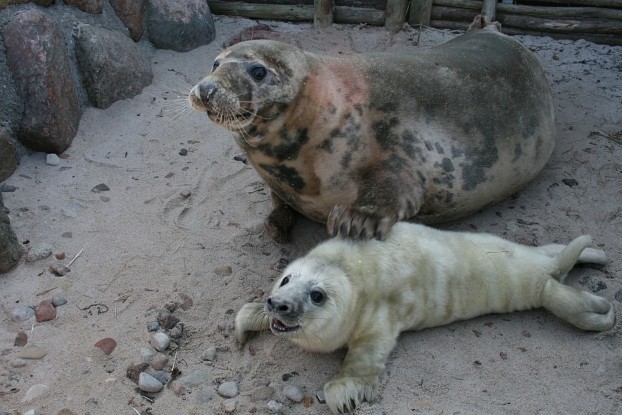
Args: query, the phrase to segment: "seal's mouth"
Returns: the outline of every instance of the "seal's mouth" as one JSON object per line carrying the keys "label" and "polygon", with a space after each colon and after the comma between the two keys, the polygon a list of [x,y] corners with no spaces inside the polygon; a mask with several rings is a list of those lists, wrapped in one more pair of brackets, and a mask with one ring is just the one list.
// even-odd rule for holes
{"label": "seal's mouth", "polygon": [[301,328],[299,325],[291,326],[287,325],[280,320],[275,318],[273,318],[271,324],[271,331],[276,334],[287,333],[295,332]]}

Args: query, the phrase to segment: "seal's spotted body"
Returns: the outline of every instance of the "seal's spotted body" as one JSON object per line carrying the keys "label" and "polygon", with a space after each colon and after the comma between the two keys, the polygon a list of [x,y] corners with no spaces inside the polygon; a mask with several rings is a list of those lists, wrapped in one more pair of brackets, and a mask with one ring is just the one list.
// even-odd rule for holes
{"label": "seal's spotted body", "polygon": [[285,337],[305,349],[318,352],[329,352],[345,346],[348,350],[342,366],[336,378],[325,384],[324,389],[327,404],[333,412],[348,411],[364,400],[373,401],[377,395],[378,379],[401,331],[434,327],[491,313],[505,313],[543,307],[582,330],[610,330],[615,324],[615,308],[605,298],[562,284],[562,280],[577,261],[605,264],[607,259],[603,251],[587,248],[591,241],[589,236],[578,237],[568,245],[524,246],[488,234],[449,232],[409,223],[396,223],[385,241],[348,241],[333,239],[320,244],[305,256],[292,262],[277,280],[270,295],[264,303],[247,303],[238,312],[235,322],[236,337],[243,345],[251,331],[271,330],[274,334]]}
{"label": "seal's spotted body", "polygon": [[464,34],[443,45],[406,56],[383,54],[340,57],[319,56],[279,42],[261,40],[239,43],[217,56],[215,70],[193,89],[189,99],[196,109],[206,111],[212,120],[231,130],[253,166],[273,191],[276,208],[266,224],[276,238],[282,238],[293,222],[278,219],[290,206],[310,218],[327,224],[331,233],[364,238],[375,236],[382,239],[396,220],[412,218],[428,223],[457,219],[511,195],[532,180],[547,162],[554,145],[554,117],[551,93],[543,72],[533,55],[518,42],[497,32],[482,30]]}

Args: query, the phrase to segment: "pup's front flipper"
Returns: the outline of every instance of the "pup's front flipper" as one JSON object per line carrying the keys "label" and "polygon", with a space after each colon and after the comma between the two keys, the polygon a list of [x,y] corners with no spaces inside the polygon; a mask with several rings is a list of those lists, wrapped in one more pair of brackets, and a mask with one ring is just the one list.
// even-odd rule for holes
{"label": "pup's front flipper", "polygon": [[379,375],[384,369],[386,361],[396,342],[397,334],[393,335],[383,332],[368,332],[364,339],[356,339],[348,343],[348,351],[341,369],[337,378],[324,385],[324,392],[327,404],[333,413],[344,413],[352,411],[364,401],[371,402],[376,399],[379,383]]}
{"label": "pup's front flipper", "polygon": [[251,336],[253,332],[267,330],[270,328],[270,320],[264,311],[264,303],[247,303],[237,313],[235,320],[235,336],[241,348]]}

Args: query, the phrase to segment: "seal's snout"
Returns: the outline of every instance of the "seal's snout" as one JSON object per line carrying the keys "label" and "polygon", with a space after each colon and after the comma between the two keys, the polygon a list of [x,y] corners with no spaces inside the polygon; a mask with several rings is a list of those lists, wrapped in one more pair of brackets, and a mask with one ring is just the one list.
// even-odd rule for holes
{"label": "seal's snout", "polygon": [[198,84],[195,90],[198,97],[205,106],[212,100],[217,91],[217,87],[214,81],[205,81]]}
{"label": "seal's snout", "polygon": [[291,301],[284,299],[280,299],[277,297],[272,297],[272,296],[267,299],[267,307],[268,311],[279,314],[284,315],[296,315],[296,309],[295,304]]}

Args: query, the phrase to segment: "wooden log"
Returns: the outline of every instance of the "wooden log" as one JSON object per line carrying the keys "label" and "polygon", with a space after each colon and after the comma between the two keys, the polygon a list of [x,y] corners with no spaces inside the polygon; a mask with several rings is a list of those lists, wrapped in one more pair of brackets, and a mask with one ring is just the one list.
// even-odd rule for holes
{"label": "wooden log", "polygon": [[410,6],[409,18],[408,21],[411,26],[417,26],[421,25],[428,26],[430,25],[431,15],[433,0],[412,0]]}
{"label": "wooden log", "polygon": [[[497,3],[496,7],[497,13],[505,13],[552,18],[561,17],[565,18],[576,17],[589,17],[622,20],[622,10],[611,9],[595,7],[559,7],[531,6]],[[440,6],[461,8],[479,10],[482,8],[482,1],[474,0],[434,0],[434,6]]]}
{"label": "wooden log", "polygon": [[585,18],[586,19],[550,19],[535,17],[499,13],[497,17],[498,21],[502,24],[502,27],[509,27],[540,31],[550,33],[595,33],[622,34],[622,25],[619,21],[613,20]]}
{"label": "wooden log", "polygon": [[208,4],[212,13],[219,15],[237,16],[255,19],[262,19],[312,22],[314,17],[314,6],[310,5],[281,5],[255,4],[239,2],[209,1]]}
{"label": "wooden log", "polygon": [[599,7],[622,8],[622,0],[525,0],[531,3],[536,3],[549,4],[551,3],[567,5],[590,6]]}
{"label": "wooden log", "polygon": [[490,21],[492,21],[496,20],[496,9],[497,1],[495,0],[483,0],[483,2],[481,12],[482,15],[487,16]]}
{"label": "wooden log", "polygon": [[433,6],[431,16],[431,20],[445,20],[467,22],[472,22],[472,21],[476,15],[480,14],[480,10],[470,9],[465,9],[449,7],[437,6]]}
{"label": "wooden log", "polygon": [[373,9],[357,8],[341,6],[335,6],[334,13],[334,22],[338,23],[353,24],[358,24],[362,23],[371,25],[380,26],[384,24],[385,20],[385,12],[381,10]]}
{"label": "wooden log", "polygon": [[314,18],[314,28],[324,28],[330,26],[333,22],[334,4],[333,0],[315,0],[314,7],[315,5]]}
{"label": "wooden log", "polygon": [[407,19],[407,11],[409,0],[387,0],[386,11],[385,23],[385,27],[390,31],[394,33],[398,32],[406,21]]}

